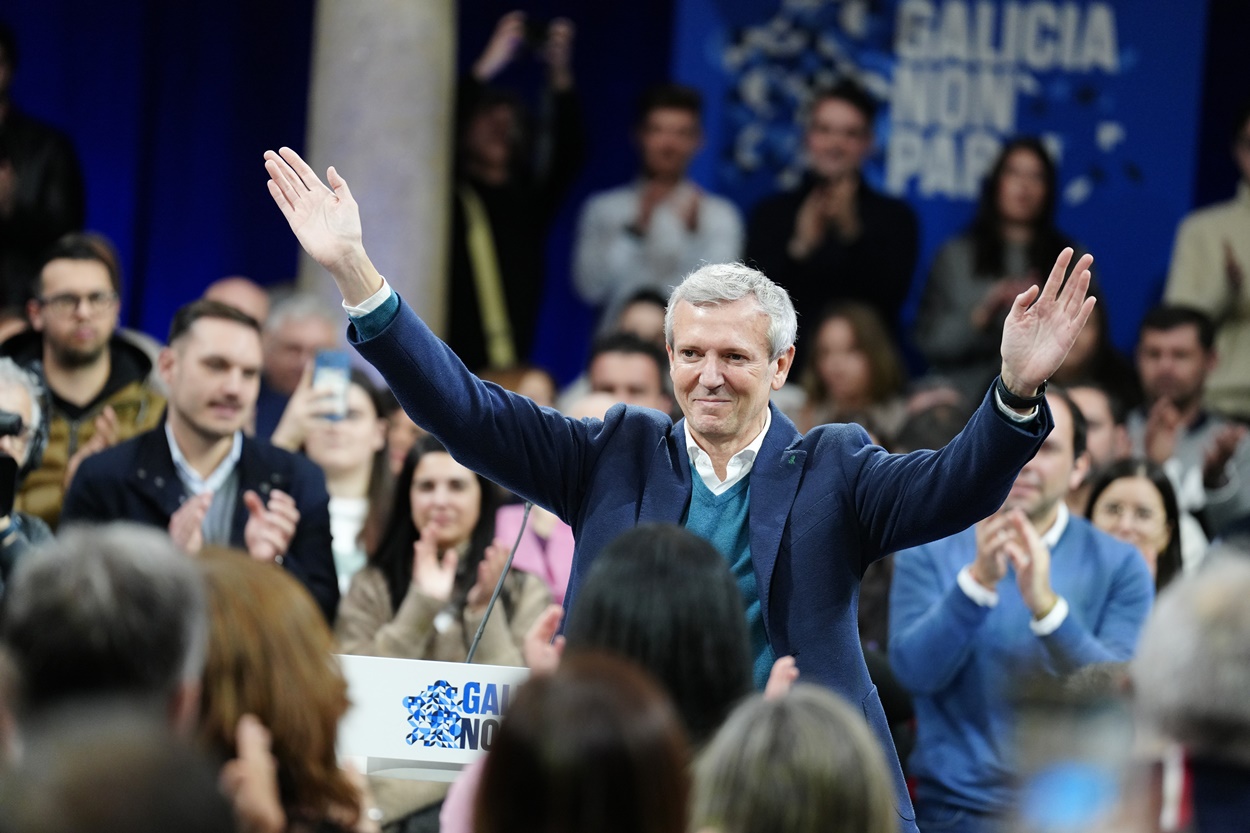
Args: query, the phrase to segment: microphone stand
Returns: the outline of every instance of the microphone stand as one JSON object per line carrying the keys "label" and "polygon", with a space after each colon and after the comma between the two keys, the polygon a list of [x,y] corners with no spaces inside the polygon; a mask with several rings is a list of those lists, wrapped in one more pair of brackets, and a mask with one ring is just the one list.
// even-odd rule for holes
{"label": "microphone stand", "polygon": [[529,501],[525,501],[524,512],[520,528],[515,541],[489,601],[484,615],[469,648],[465,663],[472,662],[490,616],[503,588],[504,582],[510,571],[516,551],[519,547],[533,504]]}

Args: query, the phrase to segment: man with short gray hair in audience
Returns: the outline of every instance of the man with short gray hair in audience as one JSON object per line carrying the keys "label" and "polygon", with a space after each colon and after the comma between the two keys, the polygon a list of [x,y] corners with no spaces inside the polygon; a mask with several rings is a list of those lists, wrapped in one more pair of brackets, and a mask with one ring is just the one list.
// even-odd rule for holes
{"label": "man with short gray hair in audience", "polygon": [[[209,645],[209,613],[203,578],[193,562],[162,530],[117,521],[106,525],[67,524],[57,539],[25,558],[15,571],[0,614],[0,644],[15,666],[22,694],[18,734],[25,728],[35,749],[75,728],[73,721],[89,716],[93,725],[83,727],[84,737],[130,723],[135,730],[128,735],[139,744],[163,737],[156,728],[163,724],[178,738],[193,739],[198,726],[202,682]],[[255,833],[276,828],[262,823],[281,815],[275,762],[269,751],[269,734],[253,717],[247,716],[237,726],[238,757],[221,767],[220,789],[233,805],[239,830]],[[46,775],[21,782],[22,788],[41,791],[25,797],[19,806],[36,808],[65,781],[48,777],[47,760],[36,753],[34,772]],[[80,750],[87,758],[59,774],[90,773],[99,760],[88,745]],[[133,748],[117,757],[118,766],[135,760]],[[82,818],[112,818],[107,807],[98,816],[87,810]],[[19,761],[17,779],[29,774]],[[172,760],[195,761],[193,752]],[[117,807],[118,818],[134,818]]]}
{"label": "man with short gray hair in audience", "polygon": [[189,732],[198,716],[200,683],[207,647],[207,616],[204,587],[195,566],[163,531],[125,522],[101,526],[76,526],[63,531],[59,538],[25,558],[14,571],[0,616],[0,640],[9,651],[19,671],[27,714],[48,709],[85,697],[107,697],[150,702],[151,708],[169,716],[172,726]]}
{"label": "man with short gray hair in audience", "polygon": [[255,437],[269,440],[281,418],[290,397],[300,382],[302,376],[319,351],[335,349],[339,344],[340,323],[337,311],[318,296],[304,292],[293,292],[277,300],[271,307],[262,329],[263,367],[260,391],[256,402]]}

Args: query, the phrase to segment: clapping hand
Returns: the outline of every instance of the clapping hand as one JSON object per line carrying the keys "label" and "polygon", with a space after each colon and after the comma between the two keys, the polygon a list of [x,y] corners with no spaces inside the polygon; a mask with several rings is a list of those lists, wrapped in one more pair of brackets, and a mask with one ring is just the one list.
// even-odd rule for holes
{"label": "clapping hand", "polygon": [[1204,451],[1203,470],[1204,488],[1215,489],[1226,485],[1228,481],[1225,469],[1240,445],[1250,433],[1250,429],[1239,423],[1230,423],[1217,430]]}
{"label": "clapping hand", "polygon": [[564,612],[560,605],[552,604],[547,607],[530,628],[525,637],[522,648],[525,664],[536,674],[552,673],[558,668],[565,645],[565,637],[557,634]]}
{"label": "clapping hand", "polygon": [[188,554],[197,554],[203,545],[202,525],[213,498],[213,492],[205,492],[187,499],[171,516],[168,527],[168,532],[175,545]]}
{"label": "clapping hand", "polygon": [[250,515],[244,529],[244,541],[246,550],[258,560],[271,562],[286,554],[297,529],[300,518],[300,513],[292,496],[280,490],[272,489],[266,502],[256,491],[249,490],[244,493],[243,499]]}
{"label": "clapping hand", "polygon": [[93,422],[94,433],[90,439],[81,445],[67,463],[63,479],[63,485],[67,490],[82,461],[91,455],[116,445],[120,438],[120,423],[112,406],[105,406]]}
{"label": "clapping hand", "polygon": [[1006,545],[1012,536],[1009,519],[1006,513],[1000,511],[975,526],[976,553],[971,569],[972,578],[980,585],[990,590],[996,590],[997,585],[1007,573],[1009,558]]}
{"label": "clapping hand", "polygon": [[412,577],[413,584],[420,593],[441,602],[449,601],[455,584],[456,573],[459,557],[455,549],[448,548],[440,558],[432,527],[420,530],[420,536],[414,545],[414,555]]}
{"label": "clapping hand", "polygon": [[476,581],[467,594],[466,605],[470,610],[479,611],[486,606],[503,572],[510,550],[504,542],[496,540],[486,548],[484,556],[478,566]]}
{"label": "clapping hand", "polygon": [[1009,277],[997,280],[987,289],[981,300],[971,312],[970,319],[973,326],[980,330],[989,330],[992,325],[997,325],[1006,312],[1009,312],[1017,296],[1025,291],[1037,282],[1035,278],[1013,278]]}
{"label": "clapping hand", "polygon": [[1050,580],[1051,553],[1022,509],[1009,510],[1007,517],[1013,534],[1008,538],[1005,548],[1016,572],[1018,589],[1025,604],[1033,614],[1035,620],[1040,620],[1050,613],[1059,600],[1052,588]]}

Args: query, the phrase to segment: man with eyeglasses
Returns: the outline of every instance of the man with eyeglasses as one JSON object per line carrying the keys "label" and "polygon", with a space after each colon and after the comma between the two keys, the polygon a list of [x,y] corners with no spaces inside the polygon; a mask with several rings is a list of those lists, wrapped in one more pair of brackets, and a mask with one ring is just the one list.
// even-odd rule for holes
{"label": "man with eyeglasses", "polygon": [[60,238],[45,258],[34,294],[26,309],[33,330],[17,335],[0,345],[0,353],[42,376],[49,394],[48,441],[42,465],[27,478],[18,497],[18,507],[57,527],[65,490],[80,462],[87,456],[157,426],[166,403],[154,374],[154,359],[137,337],[118,328],[120,273],[112,246],[99,235],[73,233]]}

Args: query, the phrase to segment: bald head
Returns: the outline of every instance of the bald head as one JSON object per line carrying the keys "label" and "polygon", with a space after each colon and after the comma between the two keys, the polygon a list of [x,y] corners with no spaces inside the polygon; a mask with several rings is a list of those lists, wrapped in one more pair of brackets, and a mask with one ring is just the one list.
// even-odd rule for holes
{"label": "bald head", "polygon": [[265,289],[248,278],[240,276],[230,276],[218,280],[209,285],[203,293],[203,298],[220,302],[243,312],[262,324],[266,321],[269,313],[269,296]]}

